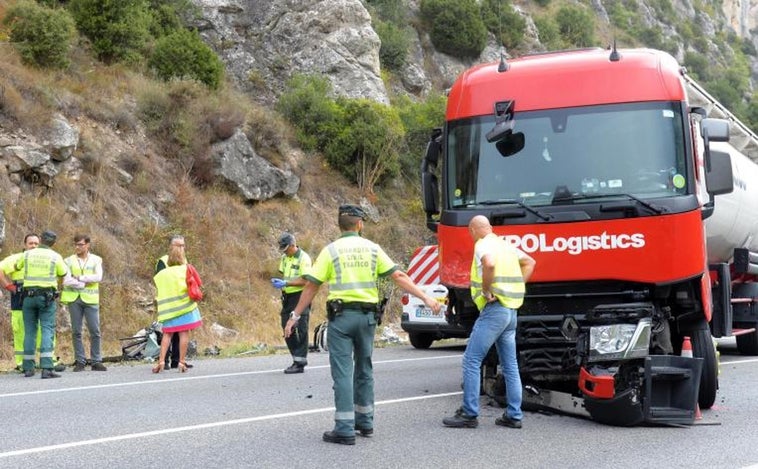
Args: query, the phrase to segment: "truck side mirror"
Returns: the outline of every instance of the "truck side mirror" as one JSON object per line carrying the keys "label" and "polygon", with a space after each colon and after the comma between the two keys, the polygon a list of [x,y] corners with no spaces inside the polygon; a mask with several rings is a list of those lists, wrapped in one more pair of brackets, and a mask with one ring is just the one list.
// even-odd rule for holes
{"label": "truck side mirror", "polygon": [[716,195],[731,193],[734,187],[733,178],[733,171],[731,161],[731,156],[725,152],[714,150],[710,150],[711,166],[710,170],[705,172],[706,189],[709,194]]}
{"label": "truck side mirror", "polygon": [[709,140],[707,141],[716,142],[729,142],[729,125],[728,120],[712,118],[706,118],[701,121],[701,134]]}
{"label": "truck side mirror", "polygon": [[437,223],[433,221],[433,216],[440,214],[439,205],[439,186],[438,179],[435,173],[438,163],[442,148],[441,138],[442,134],[442,130],[438,128],[433,130],[430,140],[427,145],[426,152],[421,164],[421,182],[423,197],[423,202],[424,210],[427,216],[427,227],[436,233]]}

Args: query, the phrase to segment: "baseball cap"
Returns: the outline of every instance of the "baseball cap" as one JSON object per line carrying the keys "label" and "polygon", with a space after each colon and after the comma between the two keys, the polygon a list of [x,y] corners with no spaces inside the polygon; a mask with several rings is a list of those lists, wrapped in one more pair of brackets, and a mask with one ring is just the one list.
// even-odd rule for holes
{"label": "baseball cap", "polygon": [[286,232],[279,236],[278,240],[279,250],[282,251],[286,250],[290,245],[295,245],[295,237],[290,233]]}
{"label": "baseball cap", "polygon": [[368,218],[365,212],[359,205],[344,204],[339,207],[338,216],[346,215],[351,216],[358,217],[365,221]]}
{"label": "baseball cap", "polygon": [[40,239],[41,243],[42,244],[49,247],[51,246],[56,242],[57,238],[57,234],[53,231],[49,230],[46,230],[41,233]]}

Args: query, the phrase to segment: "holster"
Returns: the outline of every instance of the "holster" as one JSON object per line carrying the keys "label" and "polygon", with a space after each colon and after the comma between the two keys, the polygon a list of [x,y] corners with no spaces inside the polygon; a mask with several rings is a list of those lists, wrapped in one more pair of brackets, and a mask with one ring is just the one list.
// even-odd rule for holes
{"label": "holster", "polygon": [[337,316],[342,314],[343,308],[343,300],[339,299],[333,299],[335,300],[330,300],[326,302],[327,310],[327,317],[328,321],[334,320]]}

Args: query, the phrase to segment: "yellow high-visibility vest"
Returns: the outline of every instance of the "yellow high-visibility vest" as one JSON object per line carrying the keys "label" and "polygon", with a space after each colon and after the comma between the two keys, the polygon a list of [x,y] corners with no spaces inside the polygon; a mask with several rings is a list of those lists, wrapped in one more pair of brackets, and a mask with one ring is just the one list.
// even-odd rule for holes
{"label": "yellow high-visibility vest", "polygon": [[355,233],[344,233],[342,237],[331,243],[321,251],[309,274],[305,274],[306,278],[320,284],[326,281],[329,286],[328,300],[339,299],[348,302],[379,303],[379,296],[377,286],[377,278],[389,275],[399,268],[376,243],[359,236]]}
{"label": "yellow high-visibility vest", "polygon": [[158,322],[164,322],[192,311],[198,306],[189,296],[186,282],[187,268],[186,264],[166,267],[156,274],[153,279],[157,289],[157,293],[156,298],[157,302]]}
{"label": "yellow high-visibility vest", "polygon": [[[87,283],[83,289],[75,289],[70,286],[64,285],[61,295],[61,302],[65,304],[72,303],[79,297],[85,304],[99,304],[99,282]],[[102,264],[102,259],[98,256],[90,253],[84,265],[80,264],[78,258],[75,254],[69,257],[64,260],[72,276],[93,275],[96,273],[97,266]]]}
{"label": "yellow high-visibility vest", "polygon": [[0,268],[6,276],[8,276],[11,281],[19,283],[22,283],[24,274],[22,270],[17,270],[16,265],[20,257],[23,256],[23,251],[18,253],[12,254],[0,261]]}
{"label": "yellow high-visibility vest", "polygon": [[[279,270],[282,274],[283,280],[288,281],[299,278],[310,270],[312,263],[311,258],[305,251],[300,248],[297,251],[293,256],[283,255],[280,261]],[[286,286],[282,289],[284,293],[290,294],[298,292],[303,290],[304,286]]]}
{"label": "yellow high-visibility vest", "polygon": [[[493,234],[488,235],[477,241],[477,245],[483,242],[489,243],[490,249],[489,254],[495,256],[495,269],[492,287],[492,292],[502,305],[508,308],[517,309],[522,305],[525,292],[525,286],[519,262],[518,253],[502,239]],[[481,267],[477,265],[476,254],[471,264],[471,284],[470,289],[472,298],[480,312],[487,303],[482,291],[482,272]]]}
{"label": "yellow high-visibility vest", "polygon": [[57,288],[58,284],[57,278],[65,276],[67,272],[66,266],[62,258],[58,253],[47,247],[42,246],[26,251],[20,256],[16,266],[23,271],[23,282],[25,288],[37,287],[44,288]]}

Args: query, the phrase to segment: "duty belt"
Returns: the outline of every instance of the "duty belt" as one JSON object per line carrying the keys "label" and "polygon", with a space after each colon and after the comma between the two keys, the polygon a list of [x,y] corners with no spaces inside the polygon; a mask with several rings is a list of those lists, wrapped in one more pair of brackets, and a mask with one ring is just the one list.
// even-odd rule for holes
{"label": "duty belt", "polygon": [[23,291],[25,296],[30,297],[39,296],[56,292],[56,288],[50,287],[25,287]]}
{"label": "duty belt", "polygon": [[343,310],[346,309],[358,310],[367,313],[372,312],[376,312],[378,308],[378,303],[358,302],[343,302],[342,305]]}

